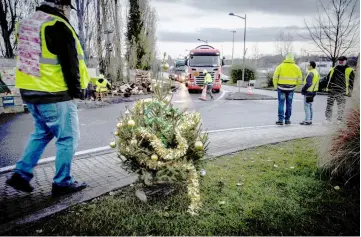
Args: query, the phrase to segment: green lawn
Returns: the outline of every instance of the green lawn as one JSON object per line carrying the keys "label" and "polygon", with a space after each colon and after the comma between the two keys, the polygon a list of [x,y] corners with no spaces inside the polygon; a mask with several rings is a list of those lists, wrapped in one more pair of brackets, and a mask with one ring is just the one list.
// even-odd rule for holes
{"label": "green lawn", "polygon": [[201,179],[201,193],[203,205],[199,216],[189,216],[186,212],[189,202],[184,190],[170,197],[151,201],[145,204],[138,200],[134,195],[134,187],[128,187],[121,190],[111,196],[107,195],[84,205],[80,205],[31,225],[20,227],[7,234],[18,235],[173,235],[359,235],[359,193],[355,194],[341,186],[340,190],[334,189],[335,185],[322,178],[316,167],[317,154],[316,149],[318,141],[314,139],[304,139],[279,144],[266,146],[241,152],[236,154],[208,161],[205,165],[207,175]]}

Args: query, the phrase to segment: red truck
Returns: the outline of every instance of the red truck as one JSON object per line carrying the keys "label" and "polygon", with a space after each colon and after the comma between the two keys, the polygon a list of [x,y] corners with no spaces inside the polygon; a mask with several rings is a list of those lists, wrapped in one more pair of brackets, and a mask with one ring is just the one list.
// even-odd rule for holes
{"label": "red truck", "polygon": [[188,90],[190,93],[194,91],[201,91],[204,84],[204,76],[203,71],[206,70],[212,76],[213,82],[213,87],[212,89],[214,93],[218,93],[220,91],[222,83],[221,82],[222,67],[224,64],[224,56],[221,60],[220,51],[209,45],[201,45],[190,51],[189,55],[188,55],[185,63],[188,67],[188,80],[187,82]]}

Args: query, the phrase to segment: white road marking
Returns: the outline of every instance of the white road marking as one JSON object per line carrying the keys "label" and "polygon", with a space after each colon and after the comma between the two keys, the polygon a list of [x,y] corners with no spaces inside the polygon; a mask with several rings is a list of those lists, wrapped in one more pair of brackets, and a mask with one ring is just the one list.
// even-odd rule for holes
{"label": "white road marking", "polygon": [[214,100],[216,101],[221,99],[222,97],[223,99],[223,95],[224,96],[226,92],[229,92],[225,90],[221,90],[222,92],[222,94],[216,99]]}

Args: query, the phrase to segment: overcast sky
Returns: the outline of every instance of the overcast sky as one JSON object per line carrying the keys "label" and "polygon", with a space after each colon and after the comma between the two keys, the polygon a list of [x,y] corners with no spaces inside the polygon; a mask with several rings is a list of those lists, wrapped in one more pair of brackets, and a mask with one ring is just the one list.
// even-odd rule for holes
{"label": "overcast sky", "polygon": [[185,54],[185,50],[192,49],[201,43],[196,39],[208,40],[209,44],[224,50],[224,55],[229,57],[232,53],[232,30],[236,30],[234,52],[235,50],[235,57],[240,57],[243,52],[243,43],[244,21],[245,20],[227,15],[231,12],[243,16],[247,13],[247,42],[246,40],[247,55],[251,56],[255,54],[255,50],[257,44],[260,54],[272,54],[276,53],[275,41],[281,30],[292,35],[294,39],[294,49],[295,53],[300,53],[301,48],[312,53],[315,49],[313,44],[300,36],[307,36],[307,31],[304,24],[305,18],[309,23],[317,14],[317,10],[316,5],[318,0],[152,0],[152,5],[156,8],[158,16],[158,26],[157,30],[158,44],[158,48],[160,52],[166,52],[173,57],[177,57]]}

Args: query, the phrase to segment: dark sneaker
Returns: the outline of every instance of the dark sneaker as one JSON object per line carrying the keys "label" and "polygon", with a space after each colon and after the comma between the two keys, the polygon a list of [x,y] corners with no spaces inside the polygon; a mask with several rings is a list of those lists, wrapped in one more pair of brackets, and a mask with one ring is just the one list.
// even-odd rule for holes
{"label": "dark sneaker", "polygon": [[87,184],[83,182],[84,183],[78,183],[76,180],[75,182],[68,186],[60,186],[56,184],[53,183],[52,186],[52,194],[53,196],[57,196],[74,193],[80,191],[84,189],[88,186]]}
{"label": "dark sneaker", "polygon": [[287,125],[290,125],[291,123],[291,121],[285,121],[286,126]]}
{"label": "dark sneaker", "polygon": [[299,124],[301,125],[312,125],[312,122],[308,122],[304,121]]}
{"label": "dark sneaker", "polygon": [[29,181],[28,181],[21,176],[20,174],[16,173],[14,173],[6,182],[6,184],[10,186],[19,191],[28,192],[28,193],[32,192],[34,188],[30,185]]}
{"label": "dark sneaker", "polygon": [[283,125],[283,121],[276,121],[276,125]]}

